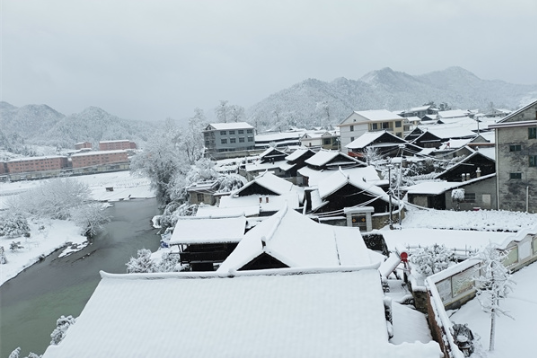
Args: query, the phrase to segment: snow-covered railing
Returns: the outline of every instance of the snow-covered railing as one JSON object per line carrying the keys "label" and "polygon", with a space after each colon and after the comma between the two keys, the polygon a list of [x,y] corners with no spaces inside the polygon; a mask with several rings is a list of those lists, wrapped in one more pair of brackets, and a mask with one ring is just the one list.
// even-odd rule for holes
{"label": "snow-covered railing", "polygon": [[[464,358],[464,354],[459,349],[451,332],[453,325],[446,312],[443,297],[438,289],[438,284],[454,277],[463,272],[467,272],[474,269],[481,261],[472,259],[464,261],[426,279],[425,284],[428,295],[428,314],[430,327],[433,334],[433,338],[438,342],[446,358]],[[473,280],[471,285],[473,290]],[[462,282],[468,282],[466,279]]]}

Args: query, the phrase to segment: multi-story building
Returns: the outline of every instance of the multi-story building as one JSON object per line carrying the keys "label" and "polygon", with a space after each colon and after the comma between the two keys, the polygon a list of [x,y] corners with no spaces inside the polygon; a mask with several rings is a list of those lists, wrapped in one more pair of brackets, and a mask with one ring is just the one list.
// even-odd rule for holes
{"label": "multi-story building", "polygon": [[137,148],[136,143],[133,142],[128,140],[113,140],[111,141],[100,141],[99,144],[99,150],[102,151],[122,150],[135,149]]}
{"label": "multi-story building", "polygon": [[206,156],[218,159],[229,157],[231,156],[229,155],[240,156],[247,154],[247,151],[255,149],[255,133],[254,129],[250,124],[243,122],[235,122],[233,123],[214,123],[207,126],[203,132],[204,138],[204,142],[206,149]]}
{"label": "multi-story building", "polygon": [[497,123],[488,126],[495,129],[497,188],[498,210],[524,211],[537,213],[537,100],[516,111],[505,117]]}
{"label": "multi-story building", "polygon": [[392,112],[382,109],[384,110],[377,110],[355,111],[339,124],[340,132],[340,146],[343,148],[366,132],[382,131],[384,130],[390,132],[398,137],[402,138],[404,129],[403,124],[404,118]]}
{"label": "multi-story building", "polygon": [[117,150],[113,151],[109,150],[110,151],[100,151],[88,152],[76,154],[71,155],[71,158],[73,170],[77,168],[93,167],[107,164],[120,163],[128,163],[129,159],[125,150]]}
{"label": "multi-story building", "polygon": [[86,149],[90,149],[92,148],[92,144],[90,142],[84,141],[86,142],[80,142],[75,144],[75,149],[77,150]]}
{"label": "multi-story building", "polygon": [[58,171],[68,166],[68,160],[66,156],[49,156],[45,157],[33,157],[25,158],[13,159],[7,162],[7,169],[10,174],[37,172]]}

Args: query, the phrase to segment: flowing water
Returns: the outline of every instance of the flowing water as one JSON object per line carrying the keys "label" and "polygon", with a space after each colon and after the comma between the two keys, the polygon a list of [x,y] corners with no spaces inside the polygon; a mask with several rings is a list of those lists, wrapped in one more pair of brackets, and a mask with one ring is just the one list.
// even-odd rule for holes
{"label": "flowing water", "polygon": [[50,334],[56,326],[56,321],[61,315],[78,317],[100,280],[99,270],[114,273],[126,273],[125,263],[143,247],[155,251],[159,244],[159,237],[150,224],[150,218],[158,213],[156,199],[143,199],[117,202],[111,207],[107,209],[113,220],[106,225],[102,233],[92,239],[92,244],[80,251],[66,257],[58,258],[60,251],[49,256],[41,262],[32,266],[0,287],[0,358],[7,358],[12,350],[20,346],[22,349],[20,357],[25,357],[30,351],[42,355],[50,342]]}

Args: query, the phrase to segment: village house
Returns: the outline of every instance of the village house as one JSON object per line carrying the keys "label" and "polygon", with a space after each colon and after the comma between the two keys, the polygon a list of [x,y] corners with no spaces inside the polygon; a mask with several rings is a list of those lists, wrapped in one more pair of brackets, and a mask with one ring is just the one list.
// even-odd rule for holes
{"label": "village house", "polygon": [[383,260],[383,258],[367,249],[359,230],[355,228],[333,226],[320,224],[286,206],[275,214],[258,224],[247,233],[230,256],[222,263],[217,272],[224,273],[247,270],[277,269],[286,268],[304,268],[345,267],[367,266]]}
{"label": "village house", "polygon": [[[361,168],[363,169],[347,170],[339,169],[318,182],[315,189],[307,192],[311,206],[307,205],[311,212],[326,220],[332,220],[337,225],[345,225],[358,227],[365,232],[385,226],[389,213],[391,201],[392,212],[398,212],[398,199],[390,198],[387,193],[373,182],[369,182],[364,178],[372,176],[366,171],[375,171],[373,167]],[[349,210],[349,208],[359,208],[359,210]],[[375,183],[380,181],[377,175]]]}
{"label": "village house", "polygon": [[331,131],[323,130],[319,130],[317,131],[309,131],[303,135],[300,139],[301,146],[318,149],[319,148],[330,150],[339,150],[340,147],[339,142],[339,133],[335,130]]}
{"label": "village house", "polygon": [[320,172],[338,170],[338,168],[349,168],[366,167],[367,165],[363,162],[356,159],[348,155],[338,151],[321,150],[316,153],[305,161],[306,166],[298,170],[298,173],[304,178],[300,181],[307,186],[311,185],[309,178],[317,176]]}
{"label": "village house", "polygon": [[235,122],[231,123],[215,123],[209,124],[203,131],[204,143],[206,150],[204,156],[215,159],[222,159],[232,157],[248,156],[251,151],[255,149],[255,130],[251,125],[245,122]]}
{"label": "village house", "polygon": [[[100,141],[99,144],[99,151],[110,151],[137,149],[136,143],[133,142],[128,140],[111,140],[109,141]],[[88,147],[83,147],[86,148]]]}
{"label": "village house", "polygon": [[212,205],[216,204],[217,200],[215,194],[218,183],[215,181],[204,182],[194,183],[187,188],[188,195],[190,204],[195,205],[203,204]]}
{"label": "village house", "polygon": [[273,147],[268,147],[264,152],[260,154],[256,160],[250,163],[246,163],[244,166],[243,176],[245,176],[247,180],[251,180],[258,175],[266,171],[269,171],[276,175],[281,177],[285,175],[285,171],[280,168],[281,164],[285,163],[285,159],[288,154],[280,149]]}
{"label": "village house", "polygon": [[[101,357],[172,357],[178,355],[189,357],[352,357],[428,358],[441,356],[439,345],[433,341],[426,343],[416,342],[397,345],[390,343],[388,329],[391,325],[377,265],[336,269],[281,269],[277,271],[253,271],[222,274],[213,272],[197,273],[108,274],[101,271],[101,280],[75,324],[70,327],[61,344],[49,346],[42,358]],[[398,319],[404,331],[405,320],[402,314]]]}
{"label": "village house", "polygon": [[288,205],[293,209],[301,208],[304,195],[303,191],[287,180],[280,178],[269,172],[264,172],[246,184],[241,188],[233,192],[227,196],[221,196],[219,204],[219,208],[235,208],[235,210],[243,210],[250,211],[250,208],[255,207],[259,208],[259,216],[269,216],[280,210],[283,206]]}
{"label": "village house", "polygon": [[498,210],[525,211],[532,213],[537,212],[537,100],[505,117],[496,124],[492,124],[488,127],[495,129],[497,186]]}
{"label": "village house", "polygon": [[280,132],[268,132],[258,133],[255,140],[255,147],[259,150],[263,150],[272,147],[276,147],[283,148],[291,146],[300,146],[301,144],[300,138],[309,131],[302,129],[292,129],[292,130]]}
{"label": "village house", "polygon": [[172,249],[171,252],[179,255],[181,264],[190,264],[192,271],[214,271],[214,265],[223,262],[235,248],[244,236],[246,228],[246,219],[244,216],[223,218],[208,218],[190,217],[182,217],[178,220],[168,244]]}
{"label": "village house", "polygon": [[285,157],[285,163],[280,164],[280,169],[285,172],[283,177],[296,185],[304,185],[302,176],[298,174],[298,170],[306,166],[306,161],[314,155],[315,155],[315,152],[308,148],[303,147],[299,147],[290,154]]}
{"label": "village house", "polygon": [[470,148],[466,147],[470,154],[469,154],[442,172],[436,175],[435,179],[443,180],[452,182],[461,181],[468,181],[468,180],[495,173],[495,162],[494,160],[478,151],[474,151]]}
{"label": "village house", "polygon": [[410,109],[402,111],[398,113],[401,116],[405,118],[416,117],[420,119],[424,117],[426,115],[436,115],[437,112],[438,114],[438,109],[436,108],[431,104],[427,104],[422,106],[410,108]]}
{"label": "village house", "polygon": [[340,132],[340,144],[342,149],[347,145],[366,132],[372,132],[385,130],[391,132],[395,135],[402,138],[404,130],[403,125],[404,118],[394,113],[387,110],[369,110],[365,111],[355,111],[339,124]]}
{"label": "village house", "polygon": [[388,156],[392,157],[404,155],[414,155],[422,151],[422,148],[410,143],[403,139],[385,131],[379,131],[377,132],[369,132],[365,133],[346,146],[349,151],[349,155],[360,158],[362,161],[366,162],[370,159],[367,154],[367,148],[371,148],[375,153],[375,155],[384,157]]}

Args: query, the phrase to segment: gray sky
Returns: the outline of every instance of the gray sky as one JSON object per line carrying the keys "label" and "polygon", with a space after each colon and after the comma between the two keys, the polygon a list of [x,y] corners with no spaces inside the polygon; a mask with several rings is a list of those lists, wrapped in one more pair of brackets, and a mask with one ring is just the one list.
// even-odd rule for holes
{"label": "gray sky", "polygon": [[451,66],[461,66],[483,79],[499,79],[516,84],[537,84],[537,47],[534,42],[537,32],[537,0],[381,0],[324,1],[308,0],[181,1],[95,0],[1,0],[1,98],[14,105],[46,104],[65,114],[77,113],[90,106],[97,106],[122,118],[160,120],[169,117],[180,119],[193,116],[195,107],[203,108],[210,117],[221,99],[247,107],[276,92],[308,78],[330,81],[338,77],[358,79],[367,73],[385,67],[415,75],[441,70]]}

